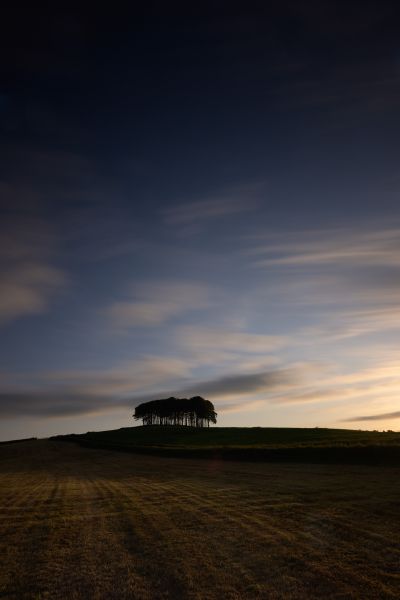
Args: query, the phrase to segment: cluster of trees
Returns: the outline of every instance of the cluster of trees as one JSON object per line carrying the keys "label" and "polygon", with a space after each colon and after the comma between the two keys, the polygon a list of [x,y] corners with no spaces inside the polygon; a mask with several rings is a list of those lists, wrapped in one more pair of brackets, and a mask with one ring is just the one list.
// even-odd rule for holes
{"label": "cluster of trees", "polygon": [[209,426],[210,422],[215,424],[217,421],[217,414],[214,409],[214,405],[209,401],[199,396],[196,396],[189,399],[172,397],[165,399],[154,400],[138,405],[135,409],[134,418],[137,420],[142,419],[143,425],[180,425],[196,427],[200,427]]}

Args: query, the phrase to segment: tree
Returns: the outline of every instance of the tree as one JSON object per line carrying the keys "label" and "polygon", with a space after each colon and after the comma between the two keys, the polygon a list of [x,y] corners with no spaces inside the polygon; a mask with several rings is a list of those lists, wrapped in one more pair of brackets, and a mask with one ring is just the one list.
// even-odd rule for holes
{"label": "tree", "polygon": [[196,396],[189,399],[170,397],[166,399],[155,400],[140,404],[136,407],[133,417],[137,420],[141,419],[143,425],[178,425],[187,426],[204,427],[206,423],[209,428],[210,422],[216,424],[217,420],[217,415],[211,402],[199,396]]}

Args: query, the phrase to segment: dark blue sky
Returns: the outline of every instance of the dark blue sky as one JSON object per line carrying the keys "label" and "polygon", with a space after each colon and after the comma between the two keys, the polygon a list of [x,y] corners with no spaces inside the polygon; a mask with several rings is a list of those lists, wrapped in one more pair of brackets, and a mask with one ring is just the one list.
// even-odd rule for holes
{"label": "dark blue sky", "polygon": [[220,424],[325,425],[396,427],[400,272],[399,166],[400,146],[400,12],[396,2],[342,2],[309,0],[252,5],[230,2],[194,7],[150,3],[143,9],[72,10],[54,6],[43,11],[33,7],[9,9],[0,26],[0,412],[3,424],[1,438],[129,425],[133,406],[141,398],[173,392],[207,394],[220,412]]}

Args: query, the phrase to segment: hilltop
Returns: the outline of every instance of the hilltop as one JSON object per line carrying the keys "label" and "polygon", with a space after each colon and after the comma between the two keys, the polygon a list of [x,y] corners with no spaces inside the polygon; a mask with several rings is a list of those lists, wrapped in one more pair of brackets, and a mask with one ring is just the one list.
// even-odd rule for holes
{"label": "hilltop", "polygon": [[234,428],[216,427],[199,429],[175,426],[138,426],[105,431],[51,437],[56,441],[73,441],[85,446],[99,448],[169,456],[267,461],[310,462],[389,463],[400,464],[400,433],[339,429],[317,428]]}

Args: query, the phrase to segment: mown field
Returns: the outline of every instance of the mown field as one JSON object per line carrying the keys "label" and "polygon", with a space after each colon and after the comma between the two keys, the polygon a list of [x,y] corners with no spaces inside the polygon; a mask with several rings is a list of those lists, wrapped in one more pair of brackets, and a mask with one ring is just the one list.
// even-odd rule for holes
{"label": "mown field", "polygon": [[400,598],[400,469],[396,466],[328,465],[177,459],[86,448],[76,444],[50,441],[30,441],[0,447],[0,598],[73,599],[223,599]]}
{"label": "mown field", "polygon": [[122,450],[156,455],[213,459],[229,459],[261,461],[372,464],[394,464],[400,466],[400,433],[394,432],[363,431],[342,429],[310,428],[230,428],[216,427],[200,429],[187,427],[163,426],[140,426],[99,432],[90,432],[79,435],[56,436],[60,440],[77,442],[87,447]]}

